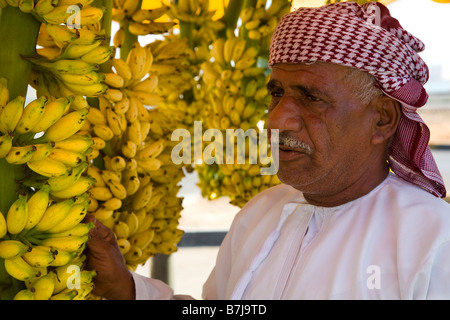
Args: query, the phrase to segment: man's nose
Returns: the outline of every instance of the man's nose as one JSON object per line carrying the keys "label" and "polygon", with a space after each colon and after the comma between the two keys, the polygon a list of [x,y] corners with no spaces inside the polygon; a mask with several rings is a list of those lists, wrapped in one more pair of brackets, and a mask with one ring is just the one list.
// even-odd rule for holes
{"label": "man's nose", "polygon": [[267,124],[269,129],[277,129],[281,132],[286,131],[291,131],[296,132],[300,131],[303,127],[303,120],[301,116],[301,106],[296,103],[292,97],[287,96],[283,96],[278,102],[276,106],[269,112],[268,117],[268,122]]}

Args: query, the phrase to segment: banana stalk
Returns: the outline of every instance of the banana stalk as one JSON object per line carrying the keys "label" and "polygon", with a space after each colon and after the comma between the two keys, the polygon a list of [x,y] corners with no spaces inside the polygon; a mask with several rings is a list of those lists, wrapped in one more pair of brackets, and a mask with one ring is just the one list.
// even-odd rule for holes
{"label": "banana stalk", "polygon": [[[39,29],[39,23],[32,15],[22,12],[18,7],[7,6],[4,8],[0,9],[0,43],[5,44],[0,47],[0,77],[5,77],[8,81],[8,87],[11,99],[20,95],[26,96],[28,85],[28,80],[31,70],[31,64],[21,57],[35,55],[37,36]],[[15,181],[21,179],[22,174],[15,166],[8,163],[5,159],[0,159],[0,209],[3,215],[7,215],[8,209],[17,197],[18,185]],[[3,298],[10,298],[13,293],[18,291],[23,287],[23,283],[11,278],[10,288],[1,291]],[[0,279],[4,279],[7,275],[5,269],[0,267]]]}
{"label": "banana stalk", "polygon": [[[244,2],[249,2],[248,0],[244,1],[240,0],[230,0],[225,10],[224,15],[222,19],[225,23],[226,27],[219,36],[225,37],[226,30],[229,29],[235,30],[241,11],[242,10],[244,6]],[[256,5],[256,0],[250,0],[250,2],[255,2]]]}
{"label": "banana stalk", "polygon": [[[128,19],[123,19],[121,22],[121,26],[119,27],[123,28],[124,32],[124,40],[122,45],[120,48],[120,57],[122,60],[126,60],[131,49],[133,44],[137,41],[138,41],[138,36],[131,34],[128,27],[129,21]],[[142,1],[139,1],[139,9],[142,5]]]}
{"label": "banana stalk", "polygon": [[[7,44],[0,46],[0,77],[5,77],[8,81],[8,88],[10,92],[10,100],[20,95],[26,96],[28,85],[28,80],[31,70],[31,64],[21,57],[35,55],[37,36],[39,29],[39,22],[30,14],[24,13],[17,8],[11,6],[7,6],[0,10],[0,43]],[[4,215],[16,198],[16,193],[18,186],[14,181],[21,179],[20,172],[15,172],[14,166],[1,159],[0,164],[0,203],[0,210]]]}

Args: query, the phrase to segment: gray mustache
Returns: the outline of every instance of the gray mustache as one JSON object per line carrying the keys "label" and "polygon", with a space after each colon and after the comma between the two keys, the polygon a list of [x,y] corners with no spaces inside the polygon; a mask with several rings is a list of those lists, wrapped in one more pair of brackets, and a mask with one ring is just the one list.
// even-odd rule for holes
{"label": "gray mustache", "polygon": [[273,141],[275,144],[282,145],[292,148],[299,149],[301,149],[307,153],[311,153],[311,148],[309,145],[302,141],[296,139],[292,137],[287,133],[286,132],[282,132],[277,136],[273,136]]}

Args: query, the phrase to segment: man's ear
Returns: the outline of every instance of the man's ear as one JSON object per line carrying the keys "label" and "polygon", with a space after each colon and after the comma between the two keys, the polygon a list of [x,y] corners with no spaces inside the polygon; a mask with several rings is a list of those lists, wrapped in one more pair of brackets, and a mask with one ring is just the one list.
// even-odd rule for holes
{"label": "man's ear", "polygon": [[393,136],[397,128],[401,115],[401,104],[397,101],[387,96],[383,95],[375,98],[370,102],[373,104],[375,115],[374,119],[373,132],[372,140],[371,141],[373,145],[381,144],[388,141],[391,136]]}

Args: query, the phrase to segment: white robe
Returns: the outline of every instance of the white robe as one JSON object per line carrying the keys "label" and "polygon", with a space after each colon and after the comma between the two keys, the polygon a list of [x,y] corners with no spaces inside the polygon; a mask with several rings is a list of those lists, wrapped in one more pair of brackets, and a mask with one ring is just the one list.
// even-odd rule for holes
{"label": "white robe", "polygon": [[[220,248],[215,266],[203,288],[203,299],[450,299],[450,204],[397,177],[391,173],[384,181],[367,195],[337,207],[327,208],[310,205],[304,199],[301,192],[287,185],[280,185],[264,191],[252,199],[236,216]],[[173,299],[173,291],[160,281],[134,274],[137,299]]]}

